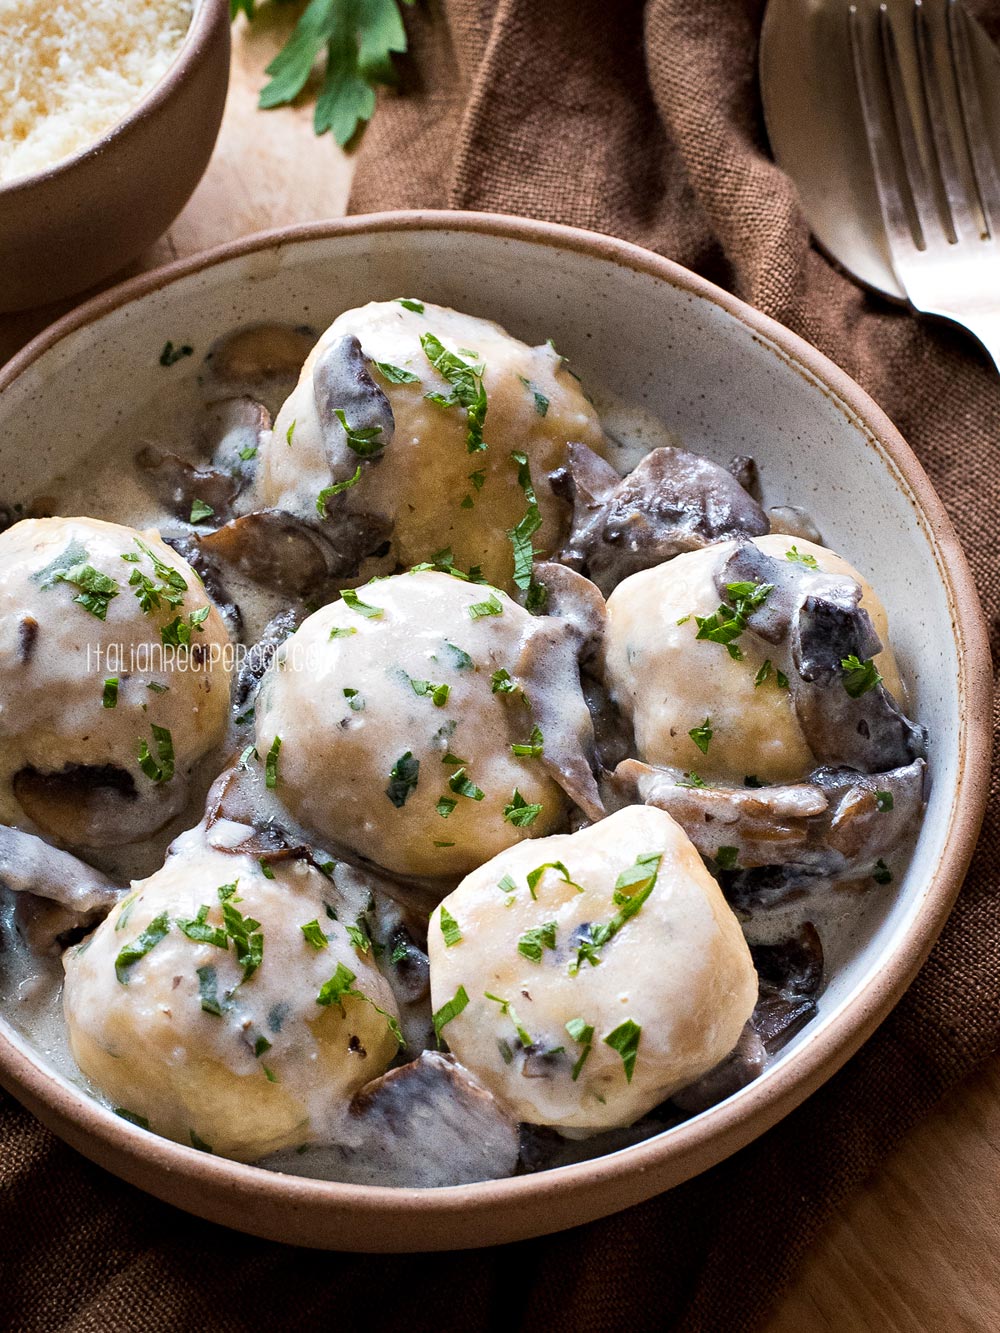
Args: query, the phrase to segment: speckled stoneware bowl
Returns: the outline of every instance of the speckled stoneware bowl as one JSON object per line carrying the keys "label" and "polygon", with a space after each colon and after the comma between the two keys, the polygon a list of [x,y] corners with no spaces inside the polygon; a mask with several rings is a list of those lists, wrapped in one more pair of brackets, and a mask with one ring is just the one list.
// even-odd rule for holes
{"label": "speckled stoneware bowl", "polygon": [[192,22],[174,61],[148,94],[103,138],[46,171],[0,184],[0,313],[38,306],[80,291],[117,272],[167,230],[186,203],[204,173],[216,141],[226,98],[230,53],[230,0],[194,0]]}
{"label": "speckled stoneware bowl", "polygon": [[896,650],[912,690],[913,712],[930,730],[932,784],[925,822],[908,869],[888,890],[874,896],[854,938],[834,957],[818,1013],[760,1079],[712,1109],[648,1141],[597,1160],[521,1178],[421,1192],[325,1183],[272,1173],[206,1155],[132,1127],[57,1074],[41,1050],[7,1021],[0,1022],[0,1081],[54,1131],[88,1157],[155,1195],[215,1221],[275,1239],[320,1247],[383,1251],[482,1246],[564,1228],[634,1204],[713,1165],[770,1127],[818,1087],[858,1048],[897,1001],[932,946],[958,890],[978,833],[988,787],[990,671],[986,634],[974,586],[951,524],[912,453],[880,410],[846,375],[796,336],[665,259],[608,238],[512,218],[427,213],[357,218],[261,236],[138,279],[89,303],[37,339],[0,374],[0,496],[35,491],[48,473],[70,469],[99,434],[111,432],[164,387],[164,376],[196,376],[199,354],[165,371],[157,360],[166,339],[190,343],[198,354],[234,325],[272,318],[323,327],[342,310],[372,300],[412,294],[495,319],[529,342],[553,337],[587,382],[652,410],[690,447],[723,462],[739,451],[758,458],[768,504],[797,503],[810,509],[825,538],[872,578],[888,607]]}

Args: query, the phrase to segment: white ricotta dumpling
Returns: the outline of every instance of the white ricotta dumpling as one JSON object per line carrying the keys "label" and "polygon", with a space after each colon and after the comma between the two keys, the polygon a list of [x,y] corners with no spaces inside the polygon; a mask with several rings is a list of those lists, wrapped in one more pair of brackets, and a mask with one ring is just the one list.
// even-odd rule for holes
{"label": "white ricotta dumpling", "polygon": [[757,999],[757,977],[738,922],[690,841],[669,814],[650,807],[628,807],[581,831],[511,848],[467,876],[432,915],[429,930],[432,1000],[439,1026],[450,1008],[459,1011],[439,1029],[451,1050],[521,1121],[588,1133],[630,1124],[672,1094],[710,1070],[732,1051]]}
{"label": "white ricotta dumpling", "polygon": [[[714,577],[733,551],[734,542],[723,542],[630,576],[616,588],[607,601],[606,676],[613,697],[633,723],[637,757],[648,763],[696,771],[702,778],[729,781],[741,786],[749,774],[771,784],[803,778],[816,764],[798,721],[789,691],[778,684],[777,669],[790,670],[776,649],[747,632],[738,639],[743,659],[734,661],[723,644],[697,638],[696,616],[710,617],[721,604]],[[794,546],[801,554],[814,557],[821,572],[848,575],[862,587],[861,600],[885,649],[874,659],[889,691],[903,704],[906,698],[889,642],[886,612],[870,584],[838,554],[808,541],[774,533],[752,540],[766,554],[782,559]],[[704,753],[689,733],[702,727],[708,719],[713,734]],[[759,685],[754,682],[769,658],[773,662],[766,679]]]}
{"label": "white ricotta dumpling", "polygon": [[[560,356],[548,345],[530,348],[493,322],[427,303],[419,312],[391,300],[344,312],[321,337],[304,365],[298,386],[279,411],[271,440],[262,453],[260,493],[264,504],[314,518],[318,493],[343,477],[332,475],[317,406],[313,369],[327,348],[344,334],[357,336],[375,382],[389,400],[395,422],[394,436],[379,458],[366,461],[351,455],[345,478],[359,462],[362,476],[346,497],[353,509],[386,515],[393,523],[393,553],[401,565],[414,565],[450,546],[461,569],[479,565],[490,582],[512,590],[512,546],[506,534],[526,515],[526,499],[512,451],[526,454],[542,520],[533,542],[545,554],[557,548],[565,519],[562,505],[552,494],[547,474],[566,463],[568,440],[579,441],[602,453],[604,436],[596,413]],[[420,340],[427,333],[481,372],[487,407],[482,430],[486,448],[470,453],[468,412],[460,405],[445,407],[427,398],[428,393],[449,396],[453,387],[432,364]],[[397,384],[372,362],[399,369],[408,380]]]}
{"label": "white ricotta dumpling", "polygon": [[[259,690],[256,707],[256,746],[263,763],[281,740],[274,760],[276,794],[299,821],[327,841],[350,849],[393,872],[425,876],[458,876],[515,842],[549,832],[563,820],[567,802],[537,755],[512,753],[514,744],[530,749],[534,717],[521,689],[494,689],[494,672],[515,675],[524,642],[540,623],[503,593],[438,572],[420,571],[373,582],[313,613],[280,649]],[[584,703],[579,691],[566,701],[567,724]]]}
{"label": "white ricotta dumpling", "polygon": [[371,954],[354,947],[346,931],[342,899],[334,883],[304,859],[274,861],[269,879],[256,859],[209,848],[199,828],[179,839],[163,867],[134,888],[86,942],[65,954],[64,1008],[73,1056],[82,1070],[115,1106],[146,1120],[153,1132],[245,1161],[321,1138],[356,1090],[385,1071],[398,1048],[392,1027],[399,1015],[389,985],[376,968]]}
{"label": "white ricotta dumpling", "polygon": [[156,534],[88,518],[21,521],[0,535],[0,818],[15,824],[26,821],[69,844],[95,846],[135,841],[155,831],[186,803],[192,767],[225,737],[230,698],[229,639],[222,619],[192,567]]}

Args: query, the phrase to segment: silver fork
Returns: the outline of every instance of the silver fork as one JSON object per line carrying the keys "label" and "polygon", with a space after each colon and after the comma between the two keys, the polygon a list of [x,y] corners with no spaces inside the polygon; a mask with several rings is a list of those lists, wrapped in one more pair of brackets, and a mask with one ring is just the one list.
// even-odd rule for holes
{"label": "silver fork", "polygon": [[886,5],[850,4],[848,28],[858,94],[892,267],[912,306],[919,311],[953,320],[975,334],[1000,370],[1000,177],[987,133],[963,13],[956,0],[946,0],[945,14],[930,15],[922,0],[915,0],[912,13],[917,97],[908,101],[897,37]]}

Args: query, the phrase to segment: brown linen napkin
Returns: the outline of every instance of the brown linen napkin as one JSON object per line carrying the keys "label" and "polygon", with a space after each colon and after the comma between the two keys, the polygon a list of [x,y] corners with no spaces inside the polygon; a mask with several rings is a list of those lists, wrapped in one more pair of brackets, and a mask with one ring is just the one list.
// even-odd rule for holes
{"label": "brown linen napkin", "polygon": [[[426,1329],[737,1330],[757,1325],[825,1217],[938,1098],[1000,1045],[1000,902],[994,871],[1000,844],[995,780],[981,847],[952,919],[917,982],[876,1036],[827,1087],[757,1143],[695,1181],[625,1214],[558,1236],[496,1250],[440,1256],[372,1257],[307,1253],[223,1231],[147,1198],[84,1161],[42,1129],[8,1098],[0,1102],[0,1328],[27,1333],[128,1333],[168,1330]],[[946,327],[933,327],[858,291],[810,246],[791,185],[767,157],[754,78],[761,5],[755,0],[447,0],[410,15],[415,57],[404,72],[404,98],[386,98],[363,144],[354,211],[432,205],[522,213],[607,231],[650,246],[719,282],[807,337],[859,379],[898,424],[932,475],[967,546],[992,627],[1000,609],[1000,578],[991,559],[1000,495],[1000,383],[972,342]],[[997,6],[984,18],[1000,34]]]}

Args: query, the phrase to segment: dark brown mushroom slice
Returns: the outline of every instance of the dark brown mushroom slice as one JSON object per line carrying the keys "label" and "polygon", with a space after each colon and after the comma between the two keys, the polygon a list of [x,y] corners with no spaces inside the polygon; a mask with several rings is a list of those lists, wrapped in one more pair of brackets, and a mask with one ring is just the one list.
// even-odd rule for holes
{"label": "dark brown mushroom slice", "polygon": [[734,537],[759,536],[769,531],[769,522],[762,508],[729,470],[680,448],[665,446],[651,451],[625,479],[583,444],[569,444],[567,467],[552,479],[557,491],[571,500],[574,509],[570,534],[558,559],[590,577],[605,595],[631,574],[657,565],[679,554]]}
{"label": "dark brown mushroom slice", "polygon": [[[313,368],[313,389],[326,457],[334,478],[343,479],[354,472],[359,458],[372,457],[386,448],[391,442],[395,427],[394,417],[388,397],[371,376],[359,339],[355,335],[347,334],[334,339],[317,359]],[[368,437],[362,450],[349,444],[347,427],[354,435]],[[343,413],[343,423],[337,413]]]}
{"label": "dark brown mushroom slice", "polygon": [[100,848],[121,843],[128,844],[144,839],[160,829],[184,807],[188,790],[183,782],[148,783],[140,792],[131,773],[115,765],[68,765],[59,771],[44,772],[30,766],[20,769],[12,779],[13,792],[23,812],[43,833],[71,846]]}
{"label": "dark brown mushroom slice", "polygon": [[546,589],[545,614],[564,621],[576,637],[578,657],[582,666],[592,666],[600,655],[606,626],[606,604],[603,595],[593,582],[568,566],[551,561],[536,561],[533,567],[534,578]]}
{"label": "dark brown mushroom slice", "polygon": [[830,808],[824,838],[826,845],[845,861],[844,877],[870,873],[877,860],[886,856],[902,843],[915,827],[925,805],[926,760],[916,759],[911,764],[892,770],[871,775],[844,768],[819,768],[810,775],[810,782],[826,793]]}
{"label": "dark brown mushroom slice", "polygon": [[264,509],[241,516],[199,539],[202,549],[223,564],[229,566],[265,587],[299,598],[318,596],[338,590],[342,581],[356,576],[361,563],[387,539],[392,528],[384,518],[361,514],[341,514],[337,524],[317,525],[280,510]]}
{"label": "dark brown mushroom slice", "polygon": [[67,852],[54,848],[35,835],[7,826],[0,826],[0,887],[16,895],[14,920],[17,928],[32,952],[42,955],[56,955],[72,938],[91,928],[106,916],[125,892],[103,874]]}
{"label": "dark brown mushroom slice", "polygon": [[811,570],[800,562],[774,558],[749,542],[740,544],[723,564],[715,579],[722,600],[731,600],[729,590],[736,582],[768,586],[768,596],[746,617],[749,631],[773,645],[787,643],[791,667],[788,673],[796,714],[812,752],[821,763],[877,773],[905,766],[926,755],[926,729],[910,721],[881,681],[856,698],[846,692],[844,661],[853,655],[864,663],[883,649],[867,612],[860,606],[861,588],[853,578]]}
{"label": "dark brown mushroom slice", "polygon": [[746,1086],[762,1073],[765,1065],[766,1053],[763,1043],[752,1023],[748,1021],[734,1050],[717,1065],[700,1078],[674,1094],[671,1100],[681,1110],[690,1115],[699,1113],[727,1098]]}
{"label": "dark brown mushroom slice", "polygon": [[282,401],[295,386],[303,364],[316,342],[317,333],[306,325],[294,326],[278,323],[263,323],[237,329],[215,342],[205,359],[202,380],[203,393],[210,400],[244,395],[265,397],[271,404]]}
{"label": "dark brown mushroom slice", "polygon": [[220,613],[231,637],[237,641],[241,639],[243,632],[243,618],[241,608],[228,589],[217,563],[203,546],[198,536],[194,534],[175,536],[164,534],[164,543],[186,560],[195,571],[208,595]]}
{"label": "dark brown mushroom slice", "polygon": [[242,661],[233,690],[233,704],[237,713],[241,712],[254,694],[261,679],[270,666],[278,647],[294,633],[304,617],[304,613],[297,608],[289,607],[281,610],[268,622],[256,644],[251,647]]}
{"label": "dark brown mushroom slice", "polygon": [[234,501],[242,488],[239,479],[231,474],[208,466],[203,467],[174,453],[164,453],[148,445],[136,454],[136,461],[147,484],[155,497],[171,515],[184,521],[189,521],[194,501],[198,500],[211,507],[215,515],[224,518],[231,514]]}
{"label": "dark brown mushroom slice", "polygon": [[[534,618],[511,673],[531,703],[530,711],[524,708],[526,737],[535,725],[542,731],[543,749],[539,761],[575,804],[592,820],[603,818],[604,809],[593,771],[594,732],[591,717],[581,688],[577,636],[565,621],[546,616]],[[519,696],[512,696],[512,707],[519,707]]]}
{"label": "dark brown mushroom slice", "polygon": [[666,1102],[632,1125],[604,1131],[582,1138],[566,1138],[552,1127],[523,1123],[520,1128],[519,1174],[530,1174],[576,1164],[625,1149],[657,1135],[686,1118],[671,1102]]}
{"label": "dark brown mushroom slice", "polygon": [[601,677],[585,671],[581,673],[581,686],[591,719],[594,736],[594,752],[595,762],[600,772],[612,772],[630,755],[635,753],[636,748],[633,729],[630,720],[612,699],[609,690]]}
{"label": "dark brown mushroom slice", "polygon": [[812,923],[806,922],[793,934],[777,942],[765,944],[751,944],[750,951],[759,979],[759,996],[750,1020],[768,1054],[773,1054],[789,1041],[816,1013],[816,1000],[823,983],[824,957],[820,936]]}
{"label": "dark brown mushroom slice", "polygon": [[335,1178],[344,1182],[391,1184],[398,1187],[432,1188],[509,1177],[516,1170],[519,1148],[518,1127],[494,1096],[451,1056],[427,1050],[415,1060],[385,1074],[363,1087],[351,1101],[343,1160]]}
{"label": "dark brown mushroom slice", "polygon": [[748,455],[738,455],[733,457],[727,465],[726,469],[738,483],[753,499],[759,503],[761,499],[761,486],[758,466],[755,459]]}

